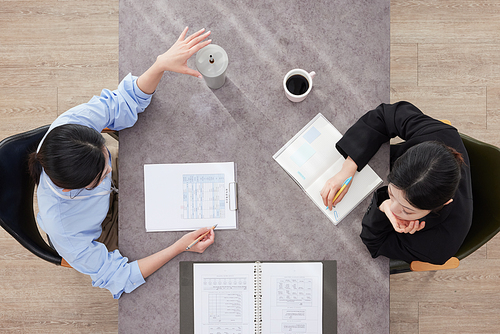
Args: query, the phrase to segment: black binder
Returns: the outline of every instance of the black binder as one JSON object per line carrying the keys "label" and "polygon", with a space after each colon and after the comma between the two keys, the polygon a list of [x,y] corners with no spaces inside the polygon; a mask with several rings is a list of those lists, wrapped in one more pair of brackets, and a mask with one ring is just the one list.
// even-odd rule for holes
{"label": "black binder", "polygon": [[[335,260],[327,260],[323,261],[266,261],[262,263],[269,263],[276,262],[280,263],[287,262],[319,262],[323,263],[323,272],[322,323],[323,333],[333,334],[337,334],[337,268]],[[216,262],[195,262],[181,261],[180,264],[180,331],[181,334],[194,334],[194,293],[193,288],[194,284],[193,269],[193,264],[198,263],[218,263]],[[221,263],[237,263],[239,262],[218,262]],[[239,263],[252,263],[251,261]]]}

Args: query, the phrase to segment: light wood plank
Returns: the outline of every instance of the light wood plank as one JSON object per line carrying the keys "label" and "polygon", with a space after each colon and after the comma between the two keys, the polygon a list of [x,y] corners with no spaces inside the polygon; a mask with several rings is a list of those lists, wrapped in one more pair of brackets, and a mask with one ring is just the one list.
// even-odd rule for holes
{"label": "light wood plank", "polygon": [[70,49],[63,45],[59,46],[44,45],[36,46],[30,45],[8,46],[0,46],[0,57],[6,60],[0,66],[0,81],[2,86],[20,89],[31,86],[49,86],[63,88],[69,85],[74,89],[73,93],[77,94],[82,87],[93,87],[96,92],[107,85],[118,81],[118,49],[117,45],[96,43],[90,46],[80,45],[75,46]]}
{"label": "light wood plank", "polygon": [[[35,69],[41,71],[51,71],[63,69],[71,70],[76,69],[101,68],[105,68],[118,65],[116,57],[118,50],[117,45],[106,41],[100,42],[96,41],[90,45],[78,45],[72,46],[70,50],[66,45],[52,45],[43,43],[36,45],[1,45],[0,52],[3,61],[0,65],[0,69],[12,68],[27,69]],[[45,85],[55,85],[50,82]],[[2,82],[2,86],[7,84]]]}
{"label": "light wood plank", "polygon": [[25,44],[44,45],[70,45],[74,46],[80,44],[90,45],[103,40],[114,44],[118,44],[118,1],[103,1],[99,2],[91,1],[67,1],[46,0],[42,1],[0,1],[0,36],[2,36],[2,45],[21,45]]}
{"label": "light wood plank", "polygon": [[[18,302],[22,300],[57,303],[61,301],[75,303],[84,300],[92,300],[101,298],[106,299],[113,299],[111,293],[106,289],[101,289],[96,287],[92,287],[91,280],[89,276],[82,274],[71,268],[63,268],[37,258],[33,260],[0,260],[0,278],[2,282],[2,289],[0,289],[0,304]],[[19,277],[26,277],[20,281]]]}
{"label": "light wood plank", "polygon": [[402,302],[393,302],[391,299],[390,306],[390,312],[391,316],[390,321],[390,333],[411,334],[419,334],[419,309],[418,302],[412,302],[408,301]]}
{"label": "light wood plank", "polygon": [[399,86],[393,85],[391,88],[391,102],[406,100],[418,106],[420,110],[426,114],[438,119],[447,119],[451,121],[453,126],[457,127],[460,131],[463,129],[486,129],[486,87],[427,87]]}
{"label": "light wood plank", "polygon": [[[6,230],[1,229],[0,230],[0,239],[8,239],[12,237],[5,231]],[[0,240],[1,243],[3,241],[1,240]]]}
{"label": "light wood plank", "polygon": [[57,87],[51,86],[45,86],[29,87],[22,89],[10,87],[0,87],[0,139],[3,139],[14,134],[30,130],[43,125],[50,124],[57,116]]}
{"label": "light wood plank", "polygon": [[490,259],[500,259],[500,234],[498,234],[492,238],[488,243],[487,254],[487,258]]}
{"label": "light wood plank", "polygon": [[[117,333],[118,327],[117,301],[112,300],[94,300],[96,301],[83,300],[72,303],[63,301],[56,303],[52,303],[43,301],[39,302],[26,301],[11,303],[2,303],[0,310],[0,331],[9,333],[13,330],[17,329],[24,333],[45,333],[49,334],[64,333]],[[83,310],[92,310],[86,312]]]}
{"label": "light wood plank", "polygon": [[497,297],[496,301],[492,300],[487,302],[471,302],[463,301],[454,303],[446,302],[429,303],[425,302],[420,303],[419,330],[419,334],[430,333],[466,334],[479,333],[498,333],[500,326],[500,318],[497,313],[500,308],[500,302]]}
{"label": "light wood plank", "polygon": [[500,87],[488,87],[487,90],[487,128],[491,130],[500,130]]}
{"label": "light wood plank", "polygon": [[[119,83],[117,77],[113,76],[109,76],[98,80],[94,79],[88,80],[92,83],[90,85],[83,82],[80,86],[76,79],[74,83],[58,88],[58,109],[60,114],[75,106],[89,102],[94,95],[100,95],[101,91],[105,88],[113,90],[117,88]],[[95,82],[100,81],[100,86]],[[117,67],[115,71],[118,71]]]}
{"label": "light wood plank", "polygon": [[459,267],[455,269],[430,272],[413,272],[401,274],[391,275],[391,302],[440,302],[444,301],[449,302],[457,302],[466,301],[471,302],[484,303],[497,300],[500,283],[500,260],[492,259],[466,259],[462,260]]}
{"label": "light wood plank", "polygon": [[4,235],[0,240],[0,260],[11,260],[24,261],[28,260],[31,261],[35,260],[39,260],[39,258],[30,252],[26,249],[16,240],[7,233],[8,232],[3,231]]}
{"label": "light wood plank", "polygon": [[432,22],[419,21],[415,22],[391,22],[391,43],[416,43],[420,44],[435,43],[454,43],[458,44],[463,43],[475,44],[480,43],[498,43],[500,39],[498,32],[500,29],[500,22]]}
{"label": "light wood plank", "polygon": [[391,86],[417,86],[417,44],[391,44],[390,61],[390,76]]}
{"label": "light wood plank", "polygon": [[444,22],[469,22],[473,21],[493,23],[497,22],[500,15],[500,3],[496,0],[391,0],[391,23],[398,22],[425,22],[429,21]]}
{"label": "light wood plank", "polygon": [[418,58],[418,86],[500,86],[500,44],[470,43],[472,44],[425,44],[419,45]]}

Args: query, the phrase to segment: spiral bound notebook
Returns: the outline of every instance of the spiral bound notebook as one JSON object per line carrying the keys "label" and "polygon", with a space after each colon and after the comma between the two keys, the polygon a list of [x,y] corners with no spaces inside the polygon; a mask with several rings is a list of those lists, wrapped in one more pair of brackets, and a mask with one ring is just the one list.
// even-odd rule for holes
{"label": "spiral bound notebook", "polygon": [[344,218],[382,182],[381,178],[376,174],[370,166],[366,165],[361,171],[356,173],[351,183],[349,190],[340,203],[331,211],[326,209],[320,193],[327,180],[340,171],[345,160],[341,154],[335,148],[335,144],[342,138],[341,134],[320,112],[272,157],[281,166],[329,219],[336,225]]}
{"label": "spiral bound notebook", "polygon": [[336,261],[304,262],[260,262],[228,262],[206,263],[180,262],[180,325],[181,333],[209,334],[282,333],[337,333],[337,314]]}

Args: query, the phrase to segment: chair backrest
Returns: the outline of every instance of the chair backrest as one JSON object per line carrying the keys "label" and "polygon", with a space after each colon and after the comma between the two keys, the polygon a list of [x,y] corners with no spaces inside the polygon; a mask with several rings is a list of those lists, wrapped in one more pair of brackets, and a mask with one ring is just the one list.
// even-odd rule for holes
{"label": "chair backrest", "polygon": [[500,231],[500,216],[497,211],[500,205],[500,149],[492,145],[480,141],[463,134],[460,134],[469,156],[471,173],[473,200],[473,219],[471,228],[464,242],[455,256],[461,260],[482,246]]}
{"label": "chair backrest", "polygon": [[[473,215],[471,228],[468,233],[462,245],[456,254],[455,257],[461,260],[471,254],[485,244],[500,231],[500,216],[497,209],[500,205],[500,149],[494,146],[475,139],[464,134],[460,135],[469,155],[472,185],[473,199]],[[406,272],[410,271],[410,264],[400,260],[390,259],[391,274]]]}
{"label": "chair backrest", "polygon": [[34,183],[29,173],[28,164],[28,157],[31,152],[35,151],[40,141],[48,130],[48,125],[30,131],[11,136],[0,142],[0,225],[21,244],[32,253],[45,260],[58,265],[61,265],[61,258],[56,251],[49,246],[43,239],[39,232],[35,219],[33,207]]}

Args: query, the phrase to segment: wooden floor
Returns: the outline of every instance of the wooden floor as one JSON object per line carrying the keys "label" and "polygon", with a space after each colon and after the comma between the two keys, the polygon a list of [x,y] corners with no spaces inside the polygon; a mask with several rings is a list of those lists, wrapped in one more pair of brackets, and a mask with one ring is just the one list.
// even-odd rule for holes
{"label": "wooden floor", "polygon": [[[16,133],[49,123],[70,107],[85,102],[103,88],[115,88],[118,83],[118,1],[60,1],[54,0],[10,1],[0,0],[0,139]],[[500,147],[500,1],[494,0],[391,0],[391,101],[409,100],[434,117],[449,119],[462,132]],[[107,291],[91,287],[91,279],[71,269],[56,267],[34,257],[2,230],[0,234],[0,333],[117,333],[118,304]],[[391,276],[391,333],[500,333],[500,237],[495,237],[492,241],[462,262],[458,269],[439,272],[399,274]]]}

